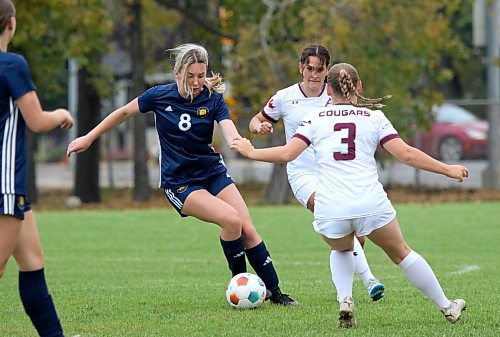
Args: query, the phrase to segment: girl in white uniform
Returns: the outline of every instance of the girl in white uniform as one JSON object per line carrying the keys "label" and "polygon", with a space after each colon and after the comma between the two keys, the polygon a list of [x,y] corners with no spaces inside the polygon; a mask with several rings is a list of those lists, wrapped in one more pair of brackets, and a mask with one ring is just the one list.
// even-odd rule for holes
{"label": "girl in white uniform", "polygon": [[[312,44],[304,47],[299,64],[299,71],[303,77],[302,81],[278,91],[268,102],[258,114],[254,116],[250,122],[249,127],[252,133],[265,135],[273,132],[273,124],[278,122],[281,117],[284,123],[286,140],[287,144],[291,140],[301,122],[313,108],[324,108],[330,104],[330,97],[327,93],[325,79],[327,75],[330,56],[328,49],[322,45]],[[295,197],[302,205],[312,211],[314,210],[315,194],[318,184],[318,168],[312,146],[310,146],[295,159],[287,164],[287,170],[288,180]],[[364,237],[354,238],[355,268],[373,301],[381,299],[384,295],[384,286],[373,274],[366,259],[362,246],[364,242]],[[332,204],[335,208],[341,204]]]}
{"label": "girl in white uniform", "polygon": [[[412,167],[444,175],[462,182],[468,175],[468,169],[461,165],[447,165],[406,144],[400,137],[382,111],[367,108],[379,108],[381,99],[368,99],[361,96],[362,84],[355,68],[349,64],[341,63],[330,68],[327,79],[327,90],[332,99],[333,106],[313,109],[297,130],[296,134],[286,145],[265,149],[255,149],[247,139],[235,139],[231,147],[250,159],[277,163],[292,161],[309,146],[313,145],[319,176],[319,183],[317,187],[314,214],[314,228],[332,248],[332,274],[340,305],[338,326],[351,328],[355,323],[352,290],[354,270],[353,241],[354,235],[365,235],[384,250],[391,260],[399,266],[412,283],[434,302],[451,324],[457,322],[466,306],[463,299],[450,301],[445,295],[433,271],[424,258],[410,248],[404,240],[392,205],[379,181],[374,154],[379,143],[398,160]],[[367,104],[357,104],[358,98]]]}

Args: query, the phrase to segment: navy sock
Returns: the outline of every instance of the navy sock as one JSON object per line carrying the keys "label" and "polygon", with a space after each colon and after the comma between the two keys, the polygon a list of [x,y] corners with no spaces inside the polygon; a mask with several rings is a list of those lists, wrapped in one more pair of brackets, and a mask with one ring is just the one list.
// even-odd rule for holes
{"label": "navy sock", "polygon": [[26,272],[19,272],[19,293],[25,310],[32,322],[41,337],[64,337],[62,327],[50,294],[49,294],[44,275],[44,269],[39,269],[41,270]]}
{"label": "navy sock", "polygon": [[249,262],[257,274],[262,280],[265,284],[267,289],[268,289],[272,292],[279,290],[279,279],[273,264],[269,253],[263,241],[256,246],[252,248],[245,250]]}
{"label": "navy sock", "polygon": [[246,266],[245,253],[244,248],[243,241],[242,237],[238,238],[238,239],[230,241],[226,241],[220,238],[220,242],[224,252],[226,258],[228,262],[229,269],[231,270],[233,276],[247,271]]}

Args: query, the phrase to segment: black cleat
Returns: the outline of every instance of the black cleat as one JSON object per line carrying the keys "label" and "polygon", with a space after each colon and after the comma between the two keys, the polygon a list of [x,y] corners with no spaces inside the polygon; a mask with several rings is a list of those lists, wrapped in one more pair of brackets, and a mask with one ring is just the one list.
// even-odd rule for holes
{"label": "black cleat", "polygon": [[287,294],[282,293],[280,289],[277,290],[273,292],[269,291],[271,290],[266,290],[266,296],[265,300],[270,300],[271,303],[286,306],[298,306],[299,302],[294,300]]}

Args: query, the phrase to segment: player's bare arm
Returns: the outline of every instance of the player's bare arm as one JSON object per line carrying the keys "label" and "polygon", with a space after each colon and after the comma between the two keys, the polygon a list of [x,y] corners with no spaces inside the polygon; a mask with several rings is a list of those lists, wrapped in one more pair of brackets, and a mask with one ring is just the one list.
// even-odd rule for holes
{"label": "player's bare arm", "polygon": [[64,129],[67,129],[72,127],[74,123],[73,119],[69,111],[65,109],[57,109],[53,111],[44,111],[41,106],[39,99],[35,91],[31,91],[18,98],[16,102],[25,120],[27,125],[33,132],[38,133],[49,131],[59,126]]}
{"label": "player's bare arm", "polygon": [[461,183],[468,175],[468,169],[462,165],[449,165],[433,158],[420,150],[409,145],[399,138],[395,138],[384,144],[384,148],[390,152],[396,159],[405,164],[412,167],[444,175],[452,179],[456,179]]}
{"label": "player's bare arm", "polygon": [[286,145],[268,148],[259,149],[255,149],[249,140],[245,138],[241,139],[235,138],[230,148],[237,151],[247,158],[255,160],[273,163],[286,163],[291,161],[298,157],[307,147],[307,144],[303,141],[297,138],[293,138]]}
{"label": "player's bare arm", "polygon": [[123,122],[130,117],[139,113],[139,107],[137,98],[136,98],[130,102],[126,105],[117,109],[110,114],[100,123],[86,135],[78,138],[74,140],[68,145],[67,152],[67,156],[69,156],[73,153],[80,153],[86,151],[96,139],[109,130],[117,126]]}
{"label": "player's bare arm", "polygon": [[231,120],[227,119],[219,122],[219,124],[221,131],[223,137],[227,145],[230,146],[232,145],[234,139],[241,139],[242,137],[237,130],[234,124]]}

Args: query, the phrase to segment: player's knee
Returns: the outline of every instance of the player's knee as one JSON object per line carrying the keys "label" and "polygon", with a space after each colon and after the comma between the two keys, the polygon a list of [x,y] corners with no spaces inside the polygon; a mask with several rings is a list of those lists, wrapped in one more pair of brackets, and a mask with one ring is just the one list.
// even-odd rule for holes
{"label": "player's knee", "polygon": [[243,221],[242,228],[242,235],[245,241],[245,243],[249,245],[249,246],[253,246],[261,242],[262,240],[251,220],[249,221]]}
{"label": "player's knee", "polygon": [[234,210],[226,212],[221,220],[221,227],[228,230],[241,232],[242,228],[242,222],[238,213],[236,210]]}
{"label": "player's knee", "polygon": [[398,249],[394,251],[389,255],[388,253],[390,259],[396,264],[399,265],[407,255],[411,252],[411,248],[404,242],[398,247]]}

